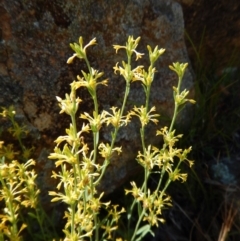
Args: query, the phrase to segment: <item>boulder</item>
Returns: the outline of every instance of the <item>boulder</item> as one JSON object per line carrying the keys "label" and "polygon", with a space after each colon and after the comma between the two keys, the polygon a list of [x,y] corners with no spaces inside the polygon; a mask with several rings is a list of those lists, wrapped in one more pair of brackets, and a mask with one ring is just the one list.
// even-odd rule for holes
{"label": "boulder", "polygon": [[[124,90],[124,80],[113,73],[113,66],[124,58],[123,51],[116,55],[112,45],[117,44],[124,45],[129,35],[136,37],[141,36],[141,43],[138,48],[139,52],[147,53],[146,48],[147,43],[153,47],[158,46],[167,50],[156,64],[157,71],[151,95],[151,104],[156,106],[161,115],[170,118],[173,112],[173,105],[172,86],[177,84],[177,76],[167,67],[174,62],[189,62],[184,40],[184,23],[182,9],[180,4],[171,0],[126,0],[122,1],[112,0],[87,1],[61,0],[56,1],[40,0],[13,1],[3,0],[0,4],[0,89],[0,106],[14,105],[17,111],[17,118],[28,127],[33,142],[37,148],[35,153],[39,182],[45,191],[52,190],[55,183],[50,176],[54,165],[53,161],[46,158],[52,150],[56,137],[64,134],[64,129],[70,125],[68,116],[59,114],[59,108],[55,96],[63,97],[70,90],[69,85],[80,73],[81,69],[86,70],[85,62],[76,59],[72,65],[67,65],[66,61],[72,54],[69,43],[77,42],[81,34],[86,43],[96,36],[98,45],[88,50],[89,61],[93,67],[105,73],[104,77],[109,78],[109,87],[99,87],[98,91],[100,108],[108,108],[114,105],[118,106],[123,96]],[[118,144],[123,146],[123,154],[113,160],[101,186],[105,192],[111,192],[127,178],[137,173],[138,169],[135,160],[136,153],[140,148],[140,142],[138,124],[134,122],[121,132],[118,138]],[[127,108],[144,103],[144,94],[140,84],[133,84]],[[85,101],[81,106],[81,111],[92,112],[93,103],[87,91],[81,88],[78,95]],[[193,77],[190,65],[183,82],[183,87],[192,90],[193,82]],[[160,141],[155,138],[155,127],[150,127],[146,138],[156,143]],[[180,118],[184,124],[189,117],[189,112],[183,112]],[[110,136],[106,133],[102,133],[102,141],[108,141]],[[147,55],[141,64],[148,64]],[[79,118],[79,127],[82,122]]]}

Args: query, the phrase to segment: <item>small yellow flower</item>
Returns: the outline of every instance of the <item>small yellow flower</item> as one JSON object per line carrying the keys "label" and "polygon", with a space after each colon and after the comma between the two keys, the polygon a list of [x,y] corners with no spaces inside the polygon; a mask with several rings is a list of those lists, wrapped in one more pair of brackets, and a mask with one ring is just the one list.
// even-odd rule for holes
{"label": "small yellow flower", "polygon": [[180,181],[185,182],[187,179],[187,174],[185,173],[180,173],[180,169],[176,168],[173,172],[169,174],[169,178],[173,181],[178,180],[182,180]]}
{"label": "small yellow flower", "polygon": [[116,49],[116,53],[117,53],[119,49],[126,49],[127,54],[129,58],[130,58],[133,52],[136,54],[136,60],[140,59],[144,54],[142,53],[137,52],[136,49],[140,40],[140,37],[139,37],[136,39],[133,38],[133,36],[129,36],[128,40],[125,46],[115,45],[113,45],[113,48]]}
{"label": "small yellow flower", "polygon": [[109,225],[104,226],[106,225],[102,225],[101,228],[106,230],[104,231],[108,234],[107,239],[112,239],[112,232],[116,230],[117,230],[118,226],[111,226],[108,224]]}
{"label": "small yellow flower", "polygon": [[165,49],[161,48],[160,50],[157,45],[153,51],[152,52],[152,48],[148,45],[147,47],[149,52],[149,58],[152,66],[158,58],[165,52]]}
{"label": "small yellow flower", "polygon": [[158,119],[155,118],[161,116],[158,114],[151,114],[151,112],[153,112],[157,109],[154,107],[152,107],[149,112],[146,111],[146,107],[143,106],[139,107],[134,106],[133,111],[132,110],[131,114],[137,116],[140,120],[142,127],[146,126],[149,122],[150,121],[154,122],[156,124],[158,123]]}
{"label": "small yellow flower", "polygon": [[59,105],[61,109],[60,114],[65,112],[66,114],[71,115],[75,114],[77,112],[80,101],[81,102],[83,101],[79,98],[73,98],[73,95],[70,95],[66,94],[65,97],[65,99],[59,98],[61,97],[56,96],[57,101],[59,102]]}
{"label": "small yellow flower", "polygon": [[28,148],[23,151],[23,158],[26,160],[28,160],[32,154],[35,148],[33,147],[29,148]]}
{"label": "small yellow flower", "polygon": [[184,75],[186,69],[188,65],[188,63],[181,63],[181,64],[178,62],[174,63],[172,64],[174,65],[170,65],[169,68],[175,72],[176,72],[179,77],[182,78]]}
{"label": "small yellow flower", "polygon": [[140,164],[145,168],[149,170],[153,169],[154,166],[157,161],[156,161],[158,158],[158,151],[151,147],[153,146],[149,145],[147,149],[145,149],[145,153],[143,154],[139,151],[138,153],[137,160],[139,163]]}
{"label": "small yellow flower", "polygon": [[136,199],[138,199],[142,197],[143,196],[143,192],[139,189],[141,188],[138,188],[135,182],[134,181],[130,182],[130,183],[132,187],[132,190],[129,190],[125,189],[125,194],[127,195],[128,193],[132,193],[133,197]]}
{"label": "small yellow flower", "polygon": [[111,146],[107,143],[108,144],[100,143],[99,148],[98,146],[99,150],[99,154],[104,158],[107,159],[109,159],[114,151],[115,151],[119,154],[118,155],[122,152],[122,148],[120,147],[111,148]]}
{"label": "small yellow flower", "polygon": [[95,111],[93,113],[93,117],[91,116],[86,112],[83,113],[85,114],[82,114],[81,113],[80,118],[88,120],[92,131],[94,132],[98,132],[101,128],[103,123],[105,123],[106,115],[107,113],[104,111],[100,114],[97,115]]}
{"label": "small yellow flower", "polygon": [[121,116],[121,110],[114,106],[110,108],[112,112],[112,114],[106,111],[104,111],[105,113],[105,118],[107,125],[111,124],[116,128],[120,127],[124,125],[126,126],[130,121],[131,115],[131,113],[129,113],[125,116]]}
{"label": "small yellow flower", "polygon": [[89,46],[97,44],[96,43],[96,38],[92,39],[84,48],[83,45],[83,39],[81,36],[79,39],[79,44],[75,43],[74,44],[70,44],[70,46],[75,52],[67,61],[68,64],[72,63],[75,57],[77,57],[81,59],[82,58],[86,58],[86,50]]}

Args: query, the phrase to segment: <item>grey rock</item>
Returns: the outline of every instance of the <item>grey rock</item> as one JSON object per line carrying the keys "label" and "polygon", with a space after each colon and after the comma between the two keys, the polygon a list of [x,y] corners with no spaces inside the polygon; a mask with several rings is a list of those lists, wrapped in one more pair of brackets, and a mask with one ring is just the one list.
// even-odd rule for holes
{"label": "grey rock", "polygon": [[[0,106],[14,105],[18,112],[24,116],[26,125],[32,130],[38,133],[38,147],[35,155],[40,156],[43,148],[52,149],[54,139],[59,135],[64,134],[64,129],[69,126],[69,117],[59,114],[59,109],[55,96],[63,96],[69,92],[69,85],[76,75],[80,74],[80,69],[87,69],[83,61],[74,61],[73,65],[67,65],[66,60],[72,55],[72,51],[69,47],[69,43],[77,42],[80,34],[87,42],[96,36],[98,45],[88,51],[89,59],[93,67],[105,72],[105,77],[111,79],[108,88],[102,87],[98,89],[100,108],[118,105],[124,91],[124,80],[113,74],[112,67],[124,57],[123,53],[116,55],[112,47],[113,43],[124,45],[129,35],[142,38],[138,51],[146,53],[146,45],[154,46],[158,45],[162,48],[166,48],[166,52],[156,64],[157,72],[151,95],[151,104],[156,106],[161,115],[171,118],[173,110],[172,86],[177,84],[177,76],[167,68],[173,62],[189,62],[184,40],[184,23],[182,10],[180,4],[171,0],[156,1],[152,0],[118,1],[114,0],[84,1],[62,0],[54,1],[36,0],[14,1],[3,0],[0,4],[0,87],[1,93]],[[140,144],[138,124],[133,123],[119,133],[118,144],[123,146],[124,154],[113,159],[102,185],[102,189],[109,193],[127,178],[137,172],[135,157]],[[127,108],[144,103],[144,95],[141,85],[133,84]],[[80,98],[85,99],[81,110],[91,112],[93,104],[86,90],[79,90]],[[193,77],[190,66],[183,81],[183,88],[190,89],[193,96]],[[155,127],[150,126],[146,137],[155,143],[160,142],[155,137]],[[189,118],[188,112],[183,112],[180,123],[186,123]],[[148,64],[147,56],[140,64]],[[103,134],[103,142],[108,139],[107,134]],[[46,168],[39,167],[37,170],[46,172]],[[49,180],[45,179],[45,182],[53,183],[49,175]]]}

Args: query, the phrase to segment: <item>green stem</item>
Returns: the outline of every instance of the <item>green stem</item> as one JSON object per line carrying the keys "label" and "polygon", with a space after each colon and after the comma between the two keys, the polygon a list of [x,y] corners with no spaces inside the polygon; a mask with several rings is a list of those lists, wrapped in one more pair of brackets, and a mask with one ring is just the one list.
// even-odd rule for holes
{"label": "green stem", "polygon": [[71,205],[71,237],[74,237],[75,231],[75,221],[74,223],[75,218],[76,204],[76,203],[72,204]]}
{"label": "green stem", "polygon": [[[97,155],[98,153],[97,149],[99,141],[99,131],[95,131],[94,133],[93,131],[93,143],[94,147],[93,158],[93,164],[95,164],[97,159]],[[94,110],[96,117],[97,119],[99,111],[98,108],[98,103],[96,89],[95,89],[91,92],[89,92],[93,100],[94,104]],[[93,215],[95,230],[95,241],[99,241],[99,228],[98,219],[98,215],[99,214],[95,213]],[[94,177],[91,177],[90,184],[91,193],[89,194],[85,194],[91,197],[95,196],[94,195],[94,187],[99,183],[98,181],[94,182]],[[85,59],[90,75],[92,75],[92,70],[86,55]]]}
{"label": "green stem", "polygon": [[[179,106],[175,100],[174,112],[171,123],[169,130],[169,132],[171,132],[175,123],[177,115],[178,115],[178,108]],[[176,96],[177,95],[179,95],[180,91],[181,84],[182,80],[182,77],[179,77],[178,85],[177,90]]]}
{"label": "green stem", "polygon": [[156,193],[158,193],[160,187],[163,179],[163,177],[165,173],[165,169],[163,168],[161,171],[161,173],[159,181],[156,189]]}
{"label": "green stem", "polygon": [[[14,117],[10,116],[10,120],[13,126],[15,133],[18,133],[17,130],[19,128],[17,123],[15,122]],[[21,133],[17,135],[17,139],[20,145],[22,151],[23,153],[26,149],[26,148],[23,144],[21,138]]]}
{"label": "green stem", "polygon": [[[142,190],[146,195],[147,191],[147,183],[150,173],[147,168],[144,168],[144,182],[141,188],[141,192]],[[140,132],[142,147],[144,156],[146,156],[145,136],[145,126],[142,126],[140,130]],[[151,88],[151,84],[148,85],[144,87],[146,87],[146,91],[145,95],[146,99],[145,103],[146,115],[148,112],[149,106],[150,92]],[[130,217],[132,214],[132,212],[136,203],[136,199],[135,198],[131,206],[130,211]],[[130,229],[130,221],[132,220],[128,220],[128,226]],[[135,229],[135,233],[138,228],[139,224],[138,223]],[[138,205],[141,205],[139,202]],[[151,77],[154,78],[154,77],[155,76]],[[141,221],[140,218],[139,220]],[[134,236],[135,238],[135,235]]]}
{"label": "green stem", "polygon": [[[121,108],[120,115],[119,119],[121,120],[122,117],[125,109],[126,103],[130,90],[130,83],[127,82],[125,90],[125,93],[123,103]],[[110,162],[110,157],[104,160],[103,168],[99,177],[95,182],[94,185],[98,185],[102,178],[105,172],[107,167]],[[111,144],[110,148],[111,152],[114,147],[117,135],[120,128],[119,126],[114,128],[114,132],[112,136]]]}
{"label": "green stem", "polygon": [[88,60],[87,56],[86,54],[84,59],[87,65],[89,73],[90,73],[91,76],[92,74],[92,70],[90,64]]}
{"label": "green stem", "polygon": [[[10,214],[11,218],[10,216],[11,221],[10,221],[12,225],[13,229],[11,229],[11,234],[12,238],[9,238],[12,240],[17,239],[18,235],[18,232],[17,221],[15,217],[14,207],[13,206],[13,201],[11,197],[11,193],[7,199],[5,197],[5,203],[9,210]],[[11,192],[8,188],[8,192],[10,193]]]}
{"label": "green stem", "polygon": [[95,241],[99,241],[99,221],[97,217],[99,215],[96,213],[94,213],[94,217],[95,229]]}
{"label": "green stem", "polygon": [[[37,222],[39,223],[41,232],[45,241],[47,241],[45,234],[45,232],[42,225],[42,220],[39,214],[39,211],[37,207],[36,209],[36,214]],[[42,209],[41,211],[43,211]]]}
{"label": "green stem", "polygon": [[[125,109],[126,103],[130,90],[130,83],[127,82],[125,90],[125,93],[123,103],[121,108],[119,120],[121,120],[122,117]],[[117,135],[118,132],[120,128],[120,126],[119,126],[115,128],[113,136],[111,143],[111,150],[113,149]]]}
{"label": "green stem", "polygon": [[131,239],[131,241],[134,241],[138,230],[141,222],[145,213],[145,209],[143,209],[141,214],[135,227],[135,229]]}

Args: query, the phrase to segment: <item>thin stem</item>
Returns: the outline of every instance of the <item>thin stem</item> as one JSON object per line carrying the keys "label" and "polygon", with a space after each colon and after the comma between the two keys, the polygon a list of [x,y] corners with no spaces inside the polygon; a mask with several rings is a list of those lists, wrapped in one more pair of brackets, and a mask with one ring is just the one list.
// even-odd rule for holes
{"label": "thin stem", "polygon": [[[149,84],[145,86],[146,90],[145,95],[146,99],[145,104],[146,115],[148,112],[149,106],[150,92],[151,88],[151,84],[149,82]],[[150,173],[149,171],[145,166],[144,171],[144,182],[141,188],[141,192],[142,190],[146,195],[147,191],[147,183]],[[140,132],[142,147],[144,156],[146,156],[145,138],[145,127],[143,124],[140,130]],[[135,198],[130,209],[130,215],[132,215],[132,212],[136,203],[136,199]],[[138,227],[141,221],[141,219],[139,219],[137,224],[135,228],[135,232],[139,229],[138,228]],[[130,229],[130,220],[128,220],[128,226]],[[132,240],[134,236],[135,238],[135,233],[134,234],[132,238]],[[154,75],[151,77],[154,78]],[[141,205],[139,202],[138,205]],[[149,68],[150,70],[150,67]]]}
{"label": "thin stem", "polygon": [[21,148],[21,149],[23,153],[26,149],[26,148],[23,144],[21,138],[21,133],[20,133],[16,130],[19,128],[17,123],[15,121],[13,116],[10,116],[10,120],[13,126],[15,133],[18,133],[16,136]]}
{"label": "thin stem", "polygon": [[[169,132],[171,132],[175,123],[177,115],[178,115],[178,108],[179,106],[175,100],[174,112],[171,123],[169,130]],[[180,93],[180,89],[182,80],[182,77],[179,77],[178,85],[177,90],[176,96],[177,95]]]}
{"label": "thin stem", "polygon": [[89,73],[90,73],[91,76],[92,74],[92,70],[90,64],[88,60],[87,56],[86,54],[84,59],[87,65]]}
{"label": "thin stem", "polygon": [[39,213],[38,208],[36,208],[36,218],[40,226],[41,232],[45,241],[46,239],[47,241],[46,237],[45,232],[42,225],[42,221],[40,216]]}
{"label": "thin stem", "polygon": [[[125,109],[126,103],[130,90],[130,83],[127,83],[126,85],[124,98],[123,103],[121,108],[119,120],[121,120],[121,119],[123,115],[123,113]],[[113,136],[111,143],[111,150],[113,149],[117,135],[117,134],[119,130],[120,126],[119,126],[115,128]]]}
{"label": "thin stem", "polygon": [[[125,109],[126,103],[130,90],[130,82],[127,82],[127,80],[126,80],[127,84],[126,84],[124,97],[122,105],[120,112],[120,116],[119,119],[120,121],[122,117]],[[95,182],[94,185],[98,185],[102,178],[108,165],[110,161],[110,157],[106,159],[105,158],[102,171],[99,177]],[[111,144],[110,148],[111,152],[114,147],[117,135],[120,128],[120,126],[114,128],[114,132],[112,136]]]}
{"label": "thin stem", "polygon": [[[15,216],[13,201],[11,197],[7,197],[9,198],[5,199],[5,203],[6,205],[9,209],[10,214],[11,218],[11,221],[10,221],[12,225],[13,229],[11,229],[11,236],[13,233],[13,237],[16,237],[14,238],[18,237],[18,232],[17,221],[15,217]],[[8,194],[10,192],[9,188],[8,190]],[[11,195],[12,194],[8,195],[11,196]]]}
{"label": "thin stem", "polygon": [[74,223],[75,217],[76,205],[76,201],[74,204],[71,204],[71,210],[70,208],[71,212],[71,237],[74,237],[75,229],[75,221]]}
{"label": "thin stem", "polygon": [[131,241],[134,241],[136,236],[136,234],[139,228],[139,226],[142,220],[145,213],[145,209],[143,209],[141,214],[135,227],[135,229],[131,239]]}
{"label": "thin stem", "polygon": [[[94,147],[93,154],[93,164],[95,164],[96,163],[98,151],[97,151],[99,140],[99,131],[94,131],[93,134],[93,143]],[[93,100],[94,104],[94,112],[96,116],[97,119],[99,111],[98,108],[98,103],[96,89],[94,89],[93,92],[89,92]],[[95,228],[95,241],[99,241],[99,228],[98,217],[98,213],[94,213],[93,215]],[[98,181],[94,182],[94,177],[91,176],[90,183],[90,187],[91,191],[90,196],[93,197],[94,195],[94,187],[99,183]],[[92,75],[92,70],[86,55],[85,59],[90,75]],[[105,168],[104,171],[105,173]]]}
{"label": "thin stem", "polygon": [[94,213],[94,217],[95,229],[95,241],[99,241],[99,221],[97,217],[98,214],[96,213]]}
{"label": "thin stem", "polygon": [[156,194],[158,192],[162,182],[164,174],[165,174],[165,169],[164,167],[161,171],[161,173],[159,181],[156,189]]}

